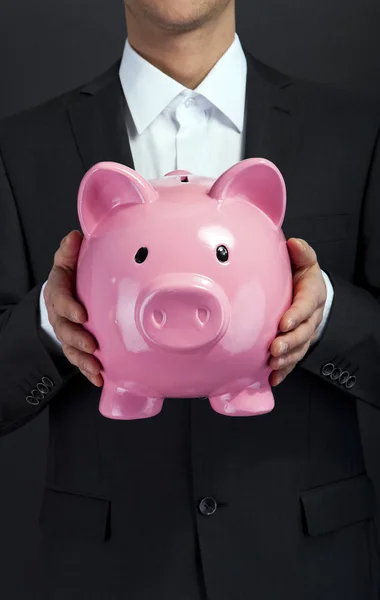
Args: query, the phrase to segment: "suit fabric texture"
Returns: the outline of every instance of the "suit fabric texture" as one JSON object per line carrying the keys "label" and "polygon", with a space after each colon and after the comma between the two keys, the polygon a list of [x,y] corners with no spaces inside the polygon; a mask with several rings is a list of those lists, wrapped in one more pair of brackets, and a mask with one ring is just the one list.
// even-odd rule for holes
{"label": "suit fabric texture", "polygon": [[369,100],[280,74],[248,55],[246,157],[264,157],[274,162],[284,174],[288,192],[288,208],[283,228],[286,236],[303,238],[313,246],[334,287],[334,303],[322,338],[275,392],[275,411],[257,418],[228,418],[213,412],[206,399],[165,399],[162,413],[151,419],[127,422],[104,419],[98,411],[100,392],[63,358],[55,355],[39,328],[38,299],[61,239],[70,231],[79,228],[76,205],[78,188],[85,171],[99,161],[117,161],[133,167],[124,118],[125,102],[118,75],[119,63],[87,85],[0,123],[0,435],[7,435],[48,408],[50,425],[48,464],[40,522],[43,538],[41,553],[41,598],[52,600],[103,599],[164,600],[279,600],[374,600],[380,597],[380,559],[376,525],[380,477],[375,467],[380,448],[380,394],[378,384],[380,365],[380,112]]}

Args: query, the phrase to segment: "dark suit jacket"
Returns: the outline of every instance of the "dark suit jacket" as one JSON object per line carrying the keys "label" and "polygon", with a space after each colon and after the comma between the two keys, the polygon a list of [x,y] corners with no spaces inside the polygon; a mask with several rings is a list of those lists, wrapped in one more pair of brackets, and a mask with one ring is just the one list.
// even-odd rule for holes
{"label": "dark suit jacket", "polygon": [[[378,549],[374,524],[380,480],[374,460],[380,456],[380,394],[378,384],[380,365],[380,181],[379,112],[369,101],[285,76],[248,56],[248,113],[245,157],[261,156],[272,160],[283,172],[289,192],[284,234],[304,238],[315,248],[322,268],[329,274],[335,290],[333,308],[323,337],[285,382],[275,389],[276,410],[264,417],[230,418],[214,413],[206,399],[166,400],[161,414],[151,419],[128,422],[107,420],[98,413],[99,391],[64,360],[53,355],[38,326],[38,297],[62,236],[79,226],[76,207],[77,188],[86,170],[100,160],[118,161],[133,166],[124,120],[124,101],[118,76],[119,64],[90,84],[0,123],[0,433],[8,434],[50,406],[50,441],[45,493],[41,514],[48,599],[196,600],[206,597],[210,600],[279,600],[371,600],[380,593]],[[218,506],[213,515],[204,516],[198,506],[204,496],[214,498]]]}

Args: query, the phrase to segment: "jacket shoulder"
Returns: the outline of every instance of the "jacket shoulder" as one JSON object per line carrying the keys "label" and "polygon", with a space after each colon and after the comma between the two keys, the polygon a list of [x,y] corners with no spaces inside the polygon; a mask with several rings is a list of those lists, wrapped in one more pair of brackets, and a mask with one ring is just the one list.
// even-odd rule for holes
{"label": "jacket shoulder", "polygon": [[120,66],[120,59],[105,72],[96,77],[96,78],[62,94],[36,106],[32,107],[10,116],[0,119],[0,140],[15,134],[19,131],[25,131],[25,128],[39,126],[52,120],[59,119],[66,113],[67,109],[79,101],[85,96],[92,96],[106,88],[108,84],[117,79]]}
{"label": "jacket shoulder", "polygon": [[259,60],[246,51],[247,59],[256,72],[266,84],[282,88],[288,88],[287,93],[301,109],[309,107],[320,112],[347,114],[361,116],[368,121],[374,120],[380,125],[380,102],[378,98],[357,90],[346,89],[335,85],[319,82],[285,73]]}

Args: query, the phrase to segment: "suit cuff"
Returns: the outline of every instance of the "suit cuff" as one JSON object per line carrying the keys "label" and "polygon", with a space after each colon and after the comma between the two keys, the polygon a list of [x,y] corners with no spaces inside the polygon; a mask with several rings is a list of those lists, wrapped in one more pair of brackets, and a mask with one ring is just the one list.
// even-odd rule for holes
{"label": "suit cuff", "polygon": [[331,310],[334,297],[334,289],[332,285],[331,281],[328,275],[323,271],[322,272],[323,277],[326,286],[327,294],[326,300],[323,312],[323,317],[321,322],[317,330],[317,337],[313,343],[314,344],[318,342],[322,336],[326,326]]}
{"label": "suit cuff", "polygon": [[49,320],[46,306],[44,298],[44,290],[46,286],[47,282],[45,282],[42,286],[39,298],[39,309],[40,327],[42,332],[44,332],[43,339],[46,347],[54,354],[62,355],[62,348],[61,343],[56,336],[53,328]]}
{"label": "suit cuff", "polygon": [[21,302],[14,307],[2,332],[2,344],[0,348],[0,388],[2,392],[0,396],[0,436],[11,432],[34,418],[50,401],[61,389],[71,377],[78,372],[64,356],[53,355],[45,343],[46,333],[39,327],[39,302],[41,286],[33,288]]}
{"label": "suit cuff", "polygon": [[334,291],[334,300],[322,335],[318,343],[313,345],[298,365],[304,369],[324,379],[327,383],[336,387],[340,390],[368,403],[380,408],[380,396],[378,390],[380,347],[380,306],[374,297],[367,291],[347,281],[337,274],[329,272]]}

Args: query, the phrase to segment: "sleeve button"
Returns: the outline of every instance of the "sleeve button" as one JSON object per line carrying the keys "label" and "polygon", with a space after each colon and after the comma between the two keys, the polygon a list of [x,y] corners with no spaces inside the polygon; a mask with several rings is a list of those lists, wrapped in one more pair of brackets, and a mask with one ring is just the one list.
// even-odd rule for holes
{"label": "sleeve button", "polygon": [[347,389],[351,389],[356,383],[356,378],[355,376],[351,376],[347,381],[345,384],[345,385]]}
{"label": "sleeve button", "polygon": [[43,399],[44,398],[44,394],[40,391],[37,389],[33,389],[30,395],[39,401]]}
{"label": "sleeve button", "polygon": [[335,368],[335,365],[332,363],[326,363],[322,368],[322,374],[327,377],[331,375]]}
{"label": "sleeve button", "polygon": [[39,399],[36,398],[30,395],[29,394],[26,398],[26,401],[31,405],[35,406],[39,405],[40,402]]}
{"label": "sleeve button", "polygon": [[350,373],[347,371],[343,371],[338,380],[339,384],[343,385],[347,382],[350,377]]}
{"label": "sleeve button", "polygon": [[54,382],[48,377],[44,376],[43,378],[42,376],[42,383],[50,389],[53,389],[54,385]]}
{"label": "sleeve button", "polygon": [[49,393],[50,389],[46,384],[42,383],[38,383],[37,386],[36,385],[38,391],[45,395]]}
{"label": "sleeve button", "polygon": [[336,381],[341,376],[342,372],[342,370],[338,367],[334,369],[330,375],[331,380]]}

